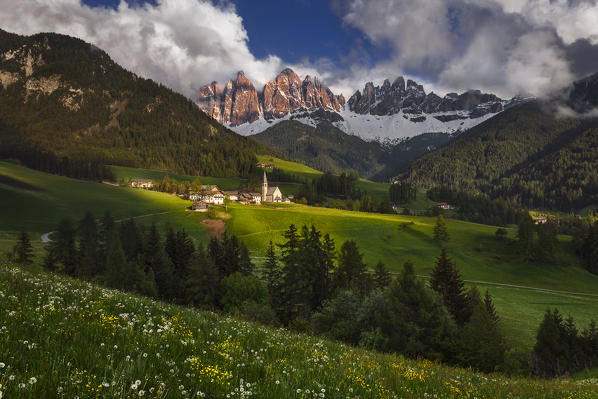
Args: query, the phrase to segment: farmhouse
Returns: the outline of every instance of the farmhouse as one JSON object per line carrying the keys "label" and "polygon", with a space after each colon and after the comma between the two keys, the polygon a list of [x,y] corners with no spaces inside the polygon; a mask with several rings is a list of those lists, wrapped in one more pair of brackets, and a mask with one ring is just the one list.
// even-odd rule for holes
{"label": "farmhouse", "polygon": [[130,186],[136,188],[142,188],[149,189],[153,188],[153,181],[149,179],[131,179],[130,182]]}
{"label": "farmhouse", "polygon": [[239,192],[237,191],[224,191],[223,194],[225,195],[225,199],[227,196],[231,201],[235,202],[239,201]]}
{"label": "farmhouse", "polygon": [[278,186],[270,187],[269,188],[265,170],[264,173],[262,187],[262,195],[261,202],[267,203],[282,202],[282,194]]}
{"label": "farmhouse", "polygon": [[441,202],[437,204],[438,207],[444,210],[450,210],[451,208],[451,207],[448,203],[444,202]]}
{"label": "farmhouse", "polygon": [[192,205],[192,210],[198,212],[207,212],[208,210],[208,204],[202,201],[195,201]]}

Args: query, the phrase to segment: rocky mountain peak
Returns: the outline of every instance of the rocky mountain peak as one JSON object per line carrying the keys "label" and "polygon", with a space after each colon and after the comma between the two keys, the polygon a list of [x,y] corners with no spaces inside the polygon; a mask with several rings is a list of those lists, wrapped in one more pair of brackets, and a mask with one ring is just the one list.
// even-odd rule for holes
{"label": "rocky mountain peak", "polygon": [[237,78],[234,83],[229,81],[221,93],[217,90],[217,86],[213,83],[203,87],[198,91],[197,102],[201,109],[222,123],[237,126],[247,122],[253,122],[262,116],[267,120],[280,118],[301,110],[310,111],[321,109],[339,112],[345,103],[345,99],[342,95],[337,96],[316,77],[306,76],[302,82],[300,78],[291,68],[285,68],[272,80],[266,83],[260,96],[258,95],[251,81],[241,72],[237,73]]}
{"label": "rocky mountain peak", "polygon": [[[382,86],[376,86],[371,82],[366,83],[362,91],[356,91],[348,101],[349,110],[359,114],[369,114],[381,116],[386,115],[392,115],[402,112],[406,114],[429,114],[460,111],[466,111],[470,113],[467,117],[463,115],[451,116],[451,118],[476,118],[488,114],[502,111],[503,101],[495,95],[483,93],[478,90],[470,90],[460,95],[456,93],[449,93],[443,98],[432,92],[426,94],[424,86],[411,79],[405,80],[401,75],[391,84],[389,79],[384,80]],[[444,115],[439,118],[446,118]]]}

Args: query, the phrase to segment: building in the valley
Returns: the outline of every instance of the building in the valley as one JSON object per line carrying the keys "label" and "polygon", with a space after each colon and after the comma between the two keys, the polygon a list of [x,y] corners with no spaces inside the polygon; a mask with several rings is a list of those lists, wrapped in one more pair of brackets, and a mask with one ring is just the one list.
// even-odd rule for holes
{"label": "building in the valley", "polygon": [[548,218],[546,215],[536,215],[534,219],[534,223],[537,225],[539,224],[543,224],[547,223],[549,219]]}
{"label": "building in the valley", "polygon": [[136,188],[144,188],[149,189],[153,188],[153,181],[149,179],[131,179],[130,182],[130,186]]}
{"label": "building in the valley", "polygon": [[438,207],[444,210],[450,210],[451,208],[450,204],[449,204],[445,202],[441,202],[437,204]]}
{"label": "building in the valley", "polygon": [[209,204],[220,205],[224,204],[224,200],[225,196],[223,192],[219,191],[209,191],[207,192],[203,192],[200,197],[200,200],[205,202]]}
{"label": "building in the valley", "polygon": [[229,201],[235,202],[239,201],[239,192],[237,191],[224,191],[223,194],[225,195],[225,199],[227,197],[231,200]]}
{"label": "building in the valley", "polygon": [[261,202],[268,203],[278,202],[282,202],[282,194],[278,186],[273,187],[269,187],[267,179],[266,172],[264,171],[262,187],[262,195]]}
{"label": "building in the valley", "polygon": [[192,205],[192,210],[198,212],[207,212],[208,210],[208,204],[202,201],[195,201]]}

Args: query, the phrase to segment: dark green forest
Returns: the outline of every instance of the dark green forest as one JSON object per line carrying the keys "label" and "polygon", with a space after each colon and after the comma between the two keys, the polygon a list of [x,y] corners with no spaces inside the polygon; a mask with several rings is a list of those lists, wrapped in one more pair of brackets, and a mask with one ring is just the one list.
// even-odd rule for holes
{"label": "dark green forest", "polygon": [[594,118],[563,118],[548,104],[534,101],[510,109],[460,135],[444,147],[422,157],[402,169],[396,178],[401,181],[407,181],[423,187],[445,186],[456,191],[480,192],[488,194],[492,198],[502,198],[519,206],[555,209],[566,211],[576,210],[598,203],[598,172],[595,166],[598,159],[598,120]]}
{"label": "dark green forest", "polygon": [[[0,52],[15,55],[0,58],[0,71],[13,74],[14,83],[0,87],[0,156],[19,158],[24,154],[39,154],[40,159],[46,159],[48,155],[73,161],[90,160],[101,163],[137,167],[165,169],[187,174],[218,176],[247,176],[256,162],[256,153],[272,153],[269,149],[251,139],[242,137],[220,125],[203,113],[192,101],[153,81],[139,77],[114,63],[105,52],[79,39],[57,34],[47,33],[26,37],[13,34],[0,30]],[[43,161],[28,159],[28,165],[42,165]],[[27,68],[27,59],[34,59],[32,69]]]}

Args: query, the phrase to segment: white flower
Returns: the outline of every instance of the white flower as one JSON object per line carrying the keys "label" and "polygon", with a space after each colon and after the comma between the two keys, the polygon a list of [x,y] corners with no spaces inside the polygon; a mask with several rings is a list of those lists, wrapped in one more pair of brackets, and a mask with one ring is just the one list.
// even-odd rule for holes
{"label": "white flower", "polygon": [[145,392],[142,390],[141,389],[138,393],[138,394],[140,397],[144,396]]}
{"label": "white flower", "polygon": [[29,380],[29,384],[33,385],[34,384],[38,381],[37,380],[35,377],[31,377]]}
{"label": "white flower", "polygon": [[5,363],[1,362],[0,363],[0,369],[4,368],[5,367]]}
{"label": "white flower", "polygon": [[277,380],[275,381],[276,385],[280,384],[280,382],[281,381]]}

